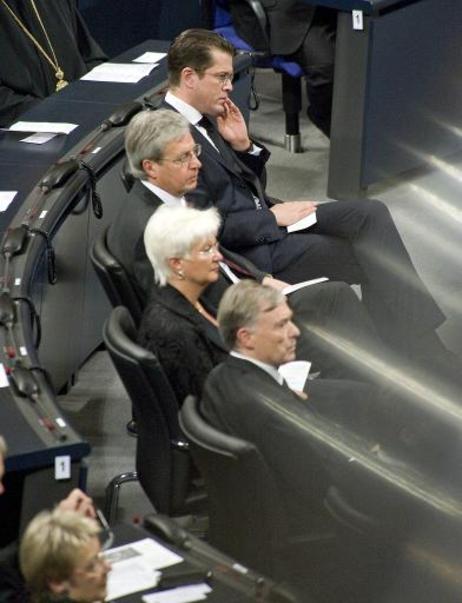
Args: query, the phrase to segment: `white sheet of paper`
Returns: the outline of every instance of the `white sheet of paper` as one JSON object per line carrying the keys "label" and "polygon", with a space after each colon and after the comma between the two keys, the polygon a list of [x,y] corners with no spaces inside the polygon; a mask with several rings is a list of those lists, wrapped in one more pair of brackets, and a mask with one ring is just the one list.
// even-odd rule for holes
{"label": "white sheet of paper", "polygon": [[45,143],[54,138],[54,137],[58,135],[54,133],[35,133],[25,138],[20,140],[20,142],[22,142],[41,145]]}
{"label": "white sheet of paper", "polygon": [[0,191],[0,212],[1,212],[5,211],[13,200],[17,193],[17,191]]}
{"label": "white sheet of paper", "polygon": [[166,53],[158,52],[145,52],[145,53],[134,59],[133,62],[142,63],[157,63],[161,60],[166,56]]}
{"label": "white sheet of paper", "polygon": [[161,574],[160,572],[155,570],[140,557],[113,563],[111,571],[108,576],[107,587],[107,600],[113,600],[132,593],[154,587],[158,584]]}
{"label": "white sheet of paper", "polygon": [[283,364],[279,368],[279,373],[282,374],[288,385],[292,390],[303,391],[311,366],[311,362],[307,361],[294,361]]}
{"label": "white sheet of paper", "polygon": [[3,364],[1,362],[0,365],[0,388],[9,387],[9,383],[7,375]]}
{"label": "white sheet of paper", "polygon": [[83,76],[81,80],[106,82],[127,83],[136,83],[151,72],[154,66],[153,64],[129,63],[111,63],[107,62],[99,65]]}
{"label": "white sheet of paper", "polygon": [[51,122],[38,122],[18,121],[9,128],[12,131],[29,132],[60,133],[68,134],[78,127],[78,124]]}
{"label": "white sheet of paper", "polygon": [[290,233],[310,228],[312,226],[317,222],[316,211],[312,212],[312,213],[293,224],[287,227],[287,232]]}
{"label": "white sheet of paper", "polygon": [[171,551],[161,544],[150,538],[146,538],[126,545],[110,549],[105,553],[105,557],[112,563],[119,559],[126,559],[141,556],[150,564],[153,569],[161,569],[179,563],[184,560],[181,556]]}
{"label": "white sheet of paper", "polygon": [[173,588],[145,595],[141,599],[146,603],[188,603],[205,599],[207,595],[212,589],[206,583],[200,583]]}
{"label": "white sheet of paper", "polygon": [[283,295],[288,295],[302,288],[320,283],[330,280],[326,277],[320,277],[318,278],[309,280],[298,283],[285,287],[282,291]]}
{"label": "white sheet of paper", "polygon": [[110,549],[104,553],[105,558],[113,565],[108,578],[108,601],[113,599],[156,586],[161,574],[156,570],[181,562],[183,558],[150,538],[146,538],[129,544]]}

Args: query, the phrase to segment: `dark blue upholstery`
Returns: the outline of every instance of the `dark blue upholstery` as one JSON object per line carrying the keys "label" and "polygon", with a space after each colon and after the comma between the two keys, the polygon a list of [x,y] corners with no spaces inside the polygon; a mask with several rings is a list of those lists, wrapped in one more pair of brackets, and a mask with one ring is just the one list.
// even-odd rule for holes
{"label": "dark blue upholstery", "polygon": [[[213,29],[233,44],[236,49],[254,53],[254,49],[241,38],[238,35],[233,25],[231,15],[227,8],[228,4],[226,0],[216,0],[213,18]],[[273,56],[264,56],[256,58],[256,66],[264,68],[272,68],[276,71],[281,72],[285,72],[292,77],[303,77],[303,69],[295,62],[286,60],[283,56],[275,55]]]}

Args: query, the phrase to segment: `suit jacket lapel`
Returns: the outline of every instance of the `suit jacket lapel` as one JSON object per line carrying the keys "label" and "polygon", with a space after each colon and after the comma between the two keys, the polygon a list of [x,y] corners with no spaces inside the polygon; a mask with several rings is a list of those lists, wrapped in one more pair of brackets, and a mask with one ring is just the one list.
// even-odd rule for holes
{"label": "suit jacket lapel", "polygon": [[[224,141],[219,145],[220,153],[210,142],[196,127],[192,126],[191,133],[196,143],[201,144],[204,153],[210,156],[238,178],[242,178],[251,184],[264,207],[267,205],[263,190],[260,182],[256,174],[243,163],[232,149],[230,149]],[[175,108],[164,100],[161,107],[176,111]],[[221,139],[220,135],[217,136]]]}

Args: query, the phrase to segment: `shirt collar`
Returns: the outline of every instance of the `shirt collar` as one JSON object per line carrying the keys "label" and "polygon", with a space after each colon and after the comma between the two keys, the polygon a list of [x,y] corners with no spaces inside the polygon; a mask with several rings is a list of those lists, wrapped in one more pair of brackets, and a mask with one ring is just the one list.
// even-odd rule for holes
{"label": "shirt collar", "polygon": [[230,354],[232,356],[248,362],[252,363],[266,372],[281,385],[283,384],[283,377],[274,366],[262,362],[253,358],[251,358],[240,353],[235,351],[231,351]]}
{"label": "shirt collar", "polygon": [[152,183],[146,180],[141,180],[142,184],[158,197],[168,206],[186,206],[186,200],[182,197],[177,197],[172,195],[163,189]]}
{"label": "shirt collar", "polygon": [[186,118],[192,125],[196,125],[202,118],[202,114],[195,108],[173,94],[172,92],[168,91],[165,97],[165,101],[174,108]]}

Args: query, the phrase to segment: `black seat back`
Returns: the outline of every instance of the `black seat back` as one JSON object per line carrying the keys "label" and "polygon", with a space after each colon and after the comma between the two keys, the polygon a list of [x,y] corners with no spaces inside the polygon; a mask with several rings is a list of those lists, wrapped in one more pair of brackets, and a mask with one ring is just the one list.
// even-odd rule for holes
{"label": "black seat back", "polygon": [[117,307],[112,312],[104,327],[104,340],[108,351],[131,400],[138,433],[136,461],[136,466],[140,482],[147,495],[157,510],[167,514],[176,514],[180,512],[188,490],[190,463],[189,453],[178,450],[178,441],[181,435],[178,420],[178,404],[171,387],[156,356],[136,343],[136,328],[127,308]]}
{"label": "black seat back", "polygon": [[204,478],[209,499],[209,514],[210,518],[209,539],[212,545],[235,557],[251,567],[269,575],[273,575],[277,549],[282,547],[288,538],[288,523],[272,475],[258,449],[252,444],[244,440],[224,434],[207,423],[201,416],[196,399],[190,396],[185,400],[180,413],[180,424],[185,435],[189,442],[192,455]]}
{"label": "black seat back", "polygon": [[140,322],[142,313],[143,305],[125,269],[115,257],[111,253],[107,245],[107,233],[108,229],[106,228],[95,241],[90,253],[90,257],[95,270],[113,307],[122,305],[127,307],[136,324]]}

